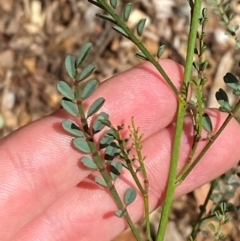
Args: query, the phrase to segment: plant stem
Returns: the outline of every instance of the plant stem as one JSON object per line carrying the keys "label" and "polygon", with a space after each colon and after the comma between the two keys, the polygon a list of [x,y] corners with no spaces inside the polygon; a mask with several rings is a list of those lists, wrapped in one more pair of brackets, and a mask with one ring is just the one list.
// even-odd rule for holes
{"label": "plant stem", "polygon": [[198,233],[202,222],[201,221],[201,220],[203,216],[206,211],[206,208],[211,196],[215,186],[217,182],[217,179],[214,179],[211,183],[211,185],[208,192],[204,202],[200,209],[200,213],[199,213],[197,218],[195,222],[195,226],[194,224],[193,229],[190,236],[192,238],[190,239],[189,240],[189,241],[191,240],[195,240],[196,237]]}
{"label": "plant stem", "polygon": [[175,185],[177,173],[177,169],[180,149],[182,129],[183,129],[183,125],[185,113],[187,93],[188,86],[191,76],[192,65],[195,45],[196,41],[196,37],[198,25],[198,20],[201,8],[202,0],[196,0],[194,3],[193,15],[192,16],[189,35],[188,44],[187,54],[185,68],[183,84],[182,90],[179,96],[179,100],[176,127],[172,153],[169,173],[167,185],[166,196],[164,203],[158,231],[156,241],[163,241],[165,236],[166,228],[173,200],[175,189]]}
{"label": "plant stem", "polygon": [[178,117],[176,127],[175,136],[173,145],[173,149],[171,159],[169,174],[167,184],[167,188],[165,200],[164,202],[158,231],[156,241],[163,241],[165,235],[166,229],[167,224],[173,200],[175,189],[175,184],[176,180],[177,170],[179,155],[181,139],[182,130],[185,113],[185,99],[180,99],[179,102],[178,113]]}
{"label": "plant stem", "polygon": [[232,111],[228,116],[224,122],[215,135],[211,138],[207,144],[201,152],[192,163],[187,163],[182,171],[179,175],[176,182],[176,185],[180,184],[188,175],[192,170],[198,163],[205,154],[215,141],[221,133],[229,123],[234,116],[234,115],[240,107],[240,99]]}
{"label": "plant stem", "polygon": [[147,58],[156,68],[158,70],[169,85],[176,95],[179,95],[179,91],[178,90],[173,83],[167,74],[158,62],[149,52],[141,41],[136,37],[131,29],[129,29],[125,23],[119,15],[115,13],[114,9],[109,5],[107,3],[105,0],[98,0],[98,4],[99,2],[104,8],[113,18],[116,22],[118,26],[119,26],[125,31],[129,38],[144,54]]}

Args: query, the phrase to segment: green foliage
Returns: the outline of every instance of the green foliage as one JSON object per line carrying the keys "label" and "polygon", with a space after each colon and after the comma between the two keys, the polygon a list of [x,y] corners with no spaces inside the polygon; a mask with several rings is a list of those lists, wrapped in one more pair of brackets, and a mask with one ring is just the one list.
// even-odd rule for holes
{"label": "green foliage", "polygon": [[84,134],[76,124],[69,120],[65,120],[62,122],[62,126],[64,130],[68,132],[68,133],[73,135],[77,137],[84,137]]}
{"label": "green foliage", "polygon": [[210,0],[208,0],[208,2],[214,9],[215,14],[220,16],[221,18],[219,22],[219,24],[225,26],[226,30],[226,34],[232,36],[234,39],[236,43],[236,49],[240,49],[240,41],[237,36],[237,33],[236,33],[239,28],[239,25],[232,25],[231,22],[234,17],[234,11],[231,9],[229,1]]}
{"label": "green foliage", "polygon": [[132,188],[128,188],[125,192],[124,196],[124,200],[126,205],[130,205],[136,198],[137,194],[136,190]]}
{"label": "green foliage", "polygon": [[84,88],[81,96],[83,100],[86,99],[91,96],[96,89],[97,89],[98,85],[98,81],[94,79],[93,79],[89,81],[88,81]]}
{"label": "green foliage", "polygon": [[95,182],[101,186],[105,188],[109,187],[108,186],[104,179],[103,179],[99,177],[95,177]]}
{"label": "green foliage", "polygon": [[[107,112],[99,112],[106,100],[102,97],[92,100],[99,85],[98,80],[89,78],[97,68],[91,63],[85,66],[85,62],[93,47],[92,43],[87,43],[82,46],[77,57],[70,55],[65,58],[65,66],[68,74],[73,83],[69,85],[61,80],[57,85],[58,91],[63,95],[62,106],[70,116],[78,119],[74,122],[67,119],[62,122],[63,129],[69,134],[74,136],[72,143],[79,152],[82,165],[91,170],[99,171],[94,181],[111,195],[117,205],[115,213],[117,217],[124,218],[130,227],[137,241],[142,240],[126,208],[135,201],[138,192],[143,199],[146,225],[147,240],[152,241],[150,230],[149,209],[149,198],[148,194],[149,184],[147,172],[145,165],[145,157],[142,152],[142,144],[143,136],[135,125],[133,117],[129,128],[130,136],[123,139],[121,130],[125,128],[124,124],[114,127]],[[188,0],[191,10],[191,16],[187,55],[182,88],[177,88],[161,66],[158,61],[165,49],[164,45],[159,46],[157,53],[151,54],[139,38],[143,33],[146,22],[145,18],[138,21],[136,29],[132,30],[126,25],[132,10],[132,4],[128,3],[124,6],[120,16],[116,11],[119,5],[117,0],[90,0],[88,1],[104,11],[97,14],[97,16],[114,24],[113,29],[121,35],[134,43],[138,48],[137,57],[153,64],[169,86],[176,95],[178,102],[178,111],[176,119],[176,127],[172,149],[170,167],[166,190],[166,199],[164,203],[156,241],[163,241],[170,210],[176,186],[184,180],[209,149],[240,108],[240,101],[234,106],[230,106],[227,94],[222,88],[216,94],[216,98],[220,106],[220,110],[228,113],[226,120],[215,134],[210,116],[204,112],[204,104],[203,87],[207,80],[204,72],[209,66],[208,61],[204,59],[204,54],[207,48],[204,42],[206,34],[205,28],[207,23],[207,8],[201,9],[201,1]],[[197,221],[189,240],[195,241],[197,235],[200,231],[205,235],[209,235],[211,229],[217,241],[225,237],[222,231],[222,226],[231,220],[226,214],[234,209],[225,200],[232,197],[235,189],[239,187],[239,180],[229,178],[228,184],[233,189],[224,191],[224,198],[219,194],[221,187],[213,181],[205,202],[201,207]],[[193,133],[191,149],[186,164],[177,177],[177,172],[184,118],[186,114],[191,116]],[[211,0],[211,4],[216,10],[216,14],[221,15],[221,23],[227,26],[227,32],[234,36],[238,47],[240,47],[239,42],[236,37],[237,26],[232,26],[230,22],[234,16],[229,14],[230,4],[225,5],[223,1]],[[130,173],[137,189],[131,187],[127,188],[122,199],[119,195],[115,185],[122,173],[123,167]],[[224,83],[233,90],[235,96],[240,95],[240,86],[239,81],[232,73],[227,73],[224,77]],[[203,221],[212,218],[218,221],[218,226],[212,223],[208,224],[209,229],[205,230],[200,227]],[[214,208],[206,215],[206,206],[211,197],[214,201]],[[203,140],[207,142],[200,154],[196,155],[199,142]],[[195,98],[187,101],[190,87],[194,90]],[[207,132],[207,138],[203,137],[202,133],[203,127]],[[192,72],[192,66],[197,72]],[[236,172],[235,177],[240,174]],[[92,101],[88,100],[90,96]]]}
{"label": "green foliage", "polygon": [[166,46],[164,45],[160,45],[162,46],[159,46],[157,53],[157,56],[159,59],[162,55],[164,51]]}
{"label": "green foliage", "polygon": [[143,36],[142,35],[146,21],[146,18],[144,18],[140,20],[137,25],[137,33],[139,36]]}
{"label": "green foliage", "polygon": [[82,138],[77,137],[77,139],[76,137],[73,141],[73,143],[76,148],[84,153],[91,153],[91,151],[87,141]]}
{"label": "green foliage", "polygon": [[101,97],[97,99],[92,103],[92,104],[89,109],[87,115],[87,117],[89,117],[96,113],[103,105],[105,101],[105,99]]}
{"label": "green foliage", "polygon": [[75,78],[76,72],[76,58],[74,56],[68,55],[65,60],[65,66],[69,76],[73,79]]}
{"label": "green foliage", "polygon": [[220,108],[219,109],[224,112],[231,112],[231,107],[229,103],[228,97],[226,93],[223,89],[220,88],[218,92],[216,92],[216,98],[219,104],[220,104]]}
{"label": "green foliage", "polygon": [[68,99],[73,100],[74,100],[74,93],[73,93],[71,88],[70,87],[66,82],[62,81],[60,81],[57,86],[58,91],[65,97]]}
{"label": "green foliage", "polygon": [[108,113],[103,112],[99,113],[99,114],[95,120],[93,124],[93,133],[95,134],[101,131],[105,126],[101,121],[101,120],[108,119],[109,117],[109,115],[107,114]]}
{"label": "green foliage", "polygon": [[92,43],[88,42],[89,43],[84,44],[81,49],[77,58],[77,59],[76,63],[78,67],[82,64],[92,49],[93,47],[92,48]]}
{"label": "green foliage", "polygon": [[82,81],[89,77],[94,71],[95,69],[95,65],[91,64],[90,64],[86,66],[81,72],[78,79],[76,80],[81,81]]}
{"label": "green foliage", "polygon": [[95,164],[93,160],[87,157],[83,157],[81,160],[81,161],[85,167],[92,169],[98,169],[97,165]]}
{"label": "green foliage", "polygon": [[65,99],[63,98],[61,102],[62,106],[69,114],[74,116],[78,116],[78,111],[77,107],[71,100]]}
{"label": "green foliage", "polygon": [[124,21],[128,21],[132,8],[132,3],[127,3],[124,8],[123,13],[123,19]]}
{"label": "green foliage", "polygon": [[110,165],[110,174],[113,180],[115,181],[120,175],[122,171],[122,163],[120,162],[112,161]]}

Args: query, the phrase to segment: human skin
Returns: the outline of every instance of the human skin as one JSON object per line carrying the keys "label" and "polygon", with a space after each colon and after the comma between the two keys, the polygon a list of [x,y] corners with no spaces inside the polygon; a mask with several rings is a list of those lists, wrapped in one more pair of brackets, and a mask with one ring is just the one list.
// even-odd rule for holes
{"label": "human skin", "polygon": [[[0,236],[1,241],[90,241],[94,240],[101,241],[110,240],[126,228],[125,220],[117,217],[113,214],[117,209],[116,205],[108,192],[93,182],[94,173],[82,166],[79,160],[83,155],[73,147],[71,143],[72,137],[62,130],[61,124],[62,120],[70,117],[63,109],[19,129],[0,141]],[[151,211],[163,201],[169,167],[171,150],[174,134],[174,122],[176,117],[177,101],[175,95],[162,78],[151,65],[147,63],[136,67],[105,81],[87,101],[89,105],[98,97],[104,97],[106,101],[102,110],[108,113],[114,125],[125,123],[126,127],[130,122],[132,116],[134,116],[136,124],[144,134],[143,145],[143,153],[146,157],[145,163],[149,177],[150,189],[149,193]],[[240,158],[240,125],[233,119],[207,153],[182,184],[176,188],[176,198],[215,178],[235,165]],[[183,132],[179,162],[179,170],[183,167],[188,155],[192,141],[192,130],[190,118],[186,118]],[[171,60],[161,60],[161,64],[175,84],[179,88],[181,84],[183,73],[183,68]],[[143,203],[139,194],[136,200],[127,208],[135,223],[143,214]],[[121,196],[128,187],[134,185],[129,173],[125,171],[115,185]],[[225,119],[227,115],[216,110],[217,109],[207,110],[211,118],[215,133]],[[200,141],[199,149],[206,145],[206,141]]]}

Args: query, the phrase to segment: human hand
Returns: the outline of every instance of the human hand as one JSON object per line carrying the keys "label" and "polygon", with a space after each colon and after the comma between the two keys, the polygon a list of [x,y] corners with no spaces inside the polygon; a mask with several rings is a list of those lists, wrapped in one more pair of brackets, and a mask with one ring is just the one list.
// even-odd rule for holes
{"label": "human hand", "polygon": [[[61,123],[63,119],[68,118],[65,111],[61,110],[49,116],[23,127],[0,141],[0,181],[1,185],[0,200],[0,236],[2,241],[58,241],[90,241],[94,240],[101,241],[111,240],[115,236],[126,228],[125,220],[116,217],[114,213],[117,208],[113,200],[106,191],[94,183],[91,178],[93,174],[79,163],[81,155],[70,143],[72,138],[62,130]],[[163,199],[167,178],[172,144],[174,133],[174,121],[176,116],[177,102],[175,95],[164,81],[157,73],[153,66],[147,63],[136,67],[112,78],[102,84],[89,100],[89,104],[98,97],[104,97],[106,101],[102,109],[110,115],[112,123],[116,125],[124,123],[128,124],[133,115],[137,124],[144,136],[143,145],[143,154],[147,157],[145,161],[148,173],[150,188],[150,205],[152,211]],[[208,152],[183,183],[176,189],[176,197],[184,194],[218,176],[232,167],[240,158],[240,125],[233,119]],[[192,128],[187,118],[182,141],[179,165],[179,171],[183,166],[190,149],[192,137]],[[169,60],[161,60],[162,66],[176,85],[181,86],[182,68],[174,62]],[[141,198],[137,198],[128,208],[130,214],[135,222],[143,216],[143,204]],[[132,182],[129,172],[125,172],[116,183],[118,192],[122,195]],[[226,114],[215,110],[207,110],[210,116],[216,131],[226,118]],[[203,141],[199,145],[200,149],[207,143]]]}

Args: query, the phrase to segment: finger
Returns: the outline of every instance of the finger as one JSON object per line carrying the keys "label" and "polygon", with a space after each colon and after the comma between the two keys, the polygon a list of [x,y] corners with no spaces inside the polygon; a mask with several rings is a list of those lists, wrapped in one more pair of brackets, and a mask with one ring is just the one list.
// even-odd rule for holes
{"label": "finger", "polygon": [[[80,168],[78,164],[81,155],[73,147],[70,143],[72,138],[62,131],[61,124],[62,120],[67,116],[60,112],[24,127],[1,141],[0,148],[1,155],[0,172],[0,180],[2,189],[0,195],[0,213],[1,211],[0,224],[3,230],[9,229],[8,234],[4,231],[4,235],[9,237],[36,216],[40,214],[45,208],[67,192],[89,174],[88,170]],[[92,103],[96,98],[101,97],[106,98],[106,103],[103,109],[109,113],[114,124],[129,123],[131,116],[135,116],[137,124],[141,129],[147,138],[158,130],[165,127],[173,120],[176,110],[177,104],[175,96],[173,92],[150,64],[144,64],[115,77],[101,85],[88,103]],[[162,60],[161,64],[174,82],[176,86],[180,86],[182,74],[182,68],[174,62],[167,60]]]}
{"label": "finger", "polygon": [[[110,240],[119,233],[124,230],[125,226],[124,220],[115,216],[114,213],[117,209],[116,205],[106,190],[100,187],[88,178],[77,187],[73,189],[63,197],[55,203],[44,213],[37,219],[31,223],[16,236],[14,241],[21,240],[29,241],[38,239],[40,241],[46,240],[51,241],[57,240],[70,241],[80,240],[83,241],[96,240],[101,241]],[[240,138],[240,129],[239,124],[235,121],[231,121],[198,165],[194,169],[187,179],[177,188],[176,197],[188,192],[216,177],[229,169],[239,160],[240,156],[239,144]],[[143,153],[148,157],[145,161],[148,173],[150,188],[149,196],[151,210],[163,200],[167,179],[170,161],[170,156],[173,142],[174,126],[172,125],[167,128],[162,130],[154,135],[149,139],[145,140],[143,144],[144,148]],[[181,147],[179,170],[182,168],[187,159],[190,150],[192,136],[187,120],[184,127],[184,134],[182,138]],[[142,217],[144,208],[140,195],[138,195],[136,200],[127,208],[134,222],[138,220]],[[120,179],[115,183],[120,196],[122,196],[127,187],[134,185],[128,172],[124,172],[124,177]],[[227,115],[216,111],[209,111],[214,127],[214,133],[219,128],[225,119]],[[198,153],[206,144],[206,142],[200,141]]]}

